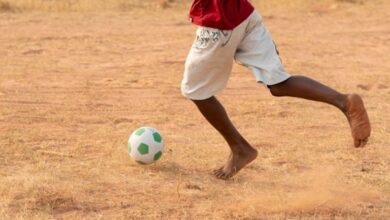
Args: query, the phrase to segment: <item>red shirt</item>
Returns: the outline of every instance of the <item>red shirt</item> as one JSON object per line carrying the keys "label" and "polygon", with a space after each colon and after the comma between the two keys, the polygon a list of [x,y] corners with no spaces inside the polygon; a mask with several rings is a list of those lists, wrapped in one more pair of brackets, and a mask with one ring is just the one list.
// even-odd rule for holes
{"label": "red shirt", "polygon": [[190,10],[190,18],[192,22],[197,25],[207,27],[219,29],[224,30],[229,30],[233,29],[246,19],[254,10],[253,6],[246,0],[194,0]]}

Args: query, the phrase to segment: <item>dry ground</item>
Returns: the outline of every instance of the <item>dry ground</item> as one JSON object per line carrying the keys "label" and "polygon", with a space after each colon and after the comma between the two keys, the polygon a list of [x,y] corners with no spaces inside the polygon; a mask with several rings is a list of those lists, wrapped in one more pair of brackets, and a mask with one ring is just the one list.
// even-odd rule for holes
{"label": "dry ground", "polygon": [[[193,40],[195,27],[186,22],[186,10],[181,7],[158,10],[133,10],[125,12],[0,12],[0,219],[305,219],[390,219],[390,79],[390,3],[373,1],[362,4],[337,2],[328,4],[318,2],[299,9],[260,7],[267,26],[277,43],[287,69],[293,74],[305,74],[345,92],[359,92],[364,98],[373,124],[373,135],[366,149],[353,149],[347,121],[335,108],[323,104],[288,98],[273,98],[264,87],[255,83],[250,73],[243,67],[235,66],[228,87],[219,97],[240,131],[260,152],[259,158],[230,182],[213,179],[209,171],[224,161],[228,154],[228,149],[220,136],[205,122],[192,103],[182,97],[179,88],[185,58]],[[136,128],[145,125],[156,127],[162,132],[166,143],[166,151],[159,163],[149,166],[141,166],[131,161],[127,154],[126,143],[129,134]]]}

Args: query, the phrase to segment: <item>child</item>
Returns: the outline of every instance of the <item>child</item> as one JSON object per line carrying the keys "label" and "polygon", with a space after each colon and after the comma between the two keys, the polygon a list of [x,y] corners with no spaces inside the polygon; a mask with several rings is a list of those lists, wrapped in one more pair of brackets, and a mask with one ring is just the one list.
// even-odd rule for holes
{"label": "child", "polygon": [[363,147],[367,142],[371,132],[370,122],[361,97],[356,94],[342,94],[329,87],[304,76],[290,76],[284,69],[273,41],[263,24],[261,16],[255,12],[253,6],[246,0],[195,0],[190,11],[190,21],[199,26],[196,35],[195,41],[186,60],[184,76],[181,87],[183,95],[193,101],[203,115],[214,128],[218,130],[227,142],[231,150],[231,153],[226,164],[213,172],[216,177],[222,179],[229,179],[257,157],[257,151],[244,139],[231,122],[222,106],[214,96],[226,86],[234,61],[249,68],[255,77],[257,82],[267,85],[272,95],[277,97],[286,96],[302,98],[326,103],[335,106],[345,114],[349,122],[355,147]]}

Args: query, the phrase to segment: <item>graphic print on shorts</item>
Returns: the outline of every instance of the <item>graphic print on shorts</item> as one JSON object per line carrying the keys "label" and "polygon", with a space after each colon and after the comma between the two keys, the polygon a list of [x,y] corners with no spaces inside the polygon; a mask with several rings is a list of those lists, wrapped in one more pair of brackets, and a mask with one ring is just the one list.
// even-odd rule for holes
{"label": "graphic print on shorts", "polygon": [[221,36],[221,32],[220,31],[215,29],[211,29],[201,28],[202,29],[198,29],[196,39],[194,44],[193,47],[197,49],[204,49],[206,48],[212,43],[218,42]]}

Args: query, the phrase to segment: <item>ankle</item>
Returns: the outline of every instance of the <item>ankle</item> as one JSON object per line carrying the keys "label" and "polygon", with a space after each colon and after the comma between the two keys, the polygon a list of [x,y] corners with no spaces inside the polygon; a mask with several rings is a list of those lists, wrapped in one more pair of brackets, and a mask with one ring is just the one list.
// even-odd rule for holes
{"label": "ankle", "polygon": [[233,148],[230,149],[232,149],[232,153],[238,155],[244,155],[253,154],[257,154],[257,150],[251,146],[246,144],[242,144],[244,145],[240,145]]}
{"label": "ankle", "polygon": [[348,108],[348,94],[342,94],[338,100],[336,107],[340,109],[343,113],[346,113]]}

